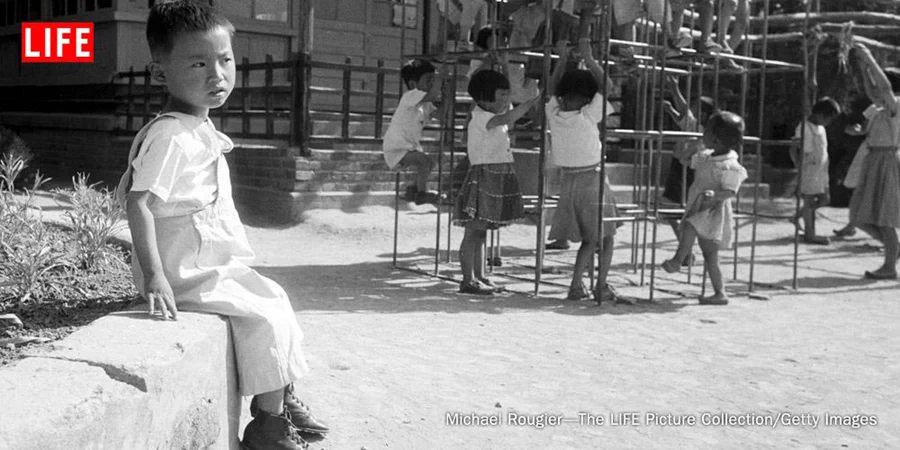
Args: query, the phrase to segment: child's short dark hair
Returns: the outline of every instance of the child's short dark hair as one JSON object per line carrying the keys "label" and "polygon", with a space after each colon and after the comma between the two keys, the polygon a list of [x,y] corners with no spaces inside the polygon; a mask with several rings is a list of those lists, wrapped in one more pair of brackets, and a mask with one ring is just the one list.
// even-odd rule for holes
{"label": "child's short dark hair", "polygon": [[742,118],[738,115],[734,113],[726,111],[716,111],[709,119],[706,125],[706,129],[712,133],[720,143],[732,149],[739,147],[742,143],[745,129],[745,124]]}
{"label": "child's short dark hair", "polygon": [[173,49],[175,37],[180,33],[205,32],[220,27],[225,28],[233,37],[234,27],[229,20],[220,14],[206,2],[187,0],[169,0],[167,1],[157,1],[151,9],[147,21],[146,36],[152,55],[168,54]]}
{"label": "child's short dark hair", "polygon": [[474,41],[474,45],[483,50],[490,50],[491,36],[496,35],[497,47],[501,46],[502,42],[508,38],[507,33],[502,28],[496,29],[490,26],[485,26],[479,30]]}
{"label": "child's short dark hair", "polygon": [[470,96],[477,102],[491,102],[496,100],[495,94],[498,89],[510,89],[510,83],[506,76],[499,72],[492,70],[482,70],[474,74],[469,82],[467,90]]}
{"label": "child's short dark hair", "polygon": [[892,91],[895,93],[900,93],[900,68],[894,67],[890,67],[883,70],[888,79],[891,85]]}
{"label": "child's short dark hair", "polygon": [[586,70],[572,70],[564,73],[560,79],[559,83],[555,87],[555,95],[559,97],[575,94],[587,98],[588,100],[592,99],[599,90],[596,80],[592,73]]}
{"label": "child's short dark hair", "polygon": [[413,82],[418,82],[421,78],[423,76],[430,73],[435,73],[436,69],[434,65],[428,61],[423,59],[414,59],[406,62],[401,69],[400,74],[402,81],[406,84]]}
{"label": "child's short dark hair", "polygon": [[813,106],[811,110],[812,114],[818,114],[825,118],[833,118],[840,114],[841,111],[840,106],[835,100],[829,97],[821,97]]}

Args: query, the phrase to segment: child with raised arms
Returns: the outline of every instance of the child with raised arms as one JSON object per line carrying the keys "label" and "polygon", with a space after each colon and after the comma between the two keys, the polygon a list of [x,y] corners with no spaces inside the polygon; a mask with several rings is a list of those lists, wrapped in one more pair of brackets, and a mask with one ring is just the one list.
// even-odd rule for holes
{"label": "child with raised arms", "polygon": [[868,153],[863,156],[859,182],[851,197],[849,213],[852,224],[884,245],[884,263],[875,270],[863,272],[866,279],[897,279],[897,261],[900,256],[900,242],[897,230],[900,226],[900,71],[897,67],[881,68],[869,49],[861,42],[853,42],[853,51],[858,69],[866,94],[874,104],[868,114],[869,119],[868,134],[865,142]]}
{"label": "child with raised arms", "polygon": [[511,108],[510,99],[510,83],[506,76],[494,70],[482,70],[473,74],[467,90],[475,102],[467,129],[467,150],[470,166],[457,200],[456,223],[465,227],[464,236],[460,244],[459,255],[463,278],[459,290],[461,294],[492,295],[497,289],[496,285],[486,277],[484,271],[486,234],[488,229],[496,229],[523,217],[524,213],[518,182],[514,168],[514,158],[510,146],[509,127],[526,114],[540,98],[539,96]]}
{"label": "child with raised arms", "polygon": [[208,117],[209,110],[223,106],[235,85],[235,66],[232,44],[234,26],[205,2],[179,0],[155,2],[147,21],[147,38],[153,60],[149,66],[152,77],[166,86],[169,95],[161,113],[138,133],[129,154],[129,164],[117,190],[117,198],[124,203],[134,245],[132,271],[137,289],[149,305],[151,315],[158,310],[163,319],[176,319],[179,310],[224,315],[230,322],[241,396],[253,396],[250,408],[254,417],[243,432],[243,447],[252,450],[299,450],[307,445],[297,430],[322,434],[329,429],[311,415],[308,408],[296,398],[294,385],[308,370],[301,347],[302,334],[288,296],[280,286],[247,266],[254,256],[232,201],[228,167],[224,155],[234,148],[230,138],[215,129]]}
{"label": "child with raised arms", "polygon": [[[571,301],[590,297],[591,293],[583,282],[583,277],[598,247],[598,241],[602,239],[602,249],[597,286],[593,294],[597,303],[616,300],[615,292],[606,282],[613,254],[616,223],[608,220],[599,225],[601,207],[603,218],[617,218],[617,211],[607,179],[601,179],[599,171],[602,157],[598,124],[614,110],[598,91],[606,75],[593,56],[589,38],[581,38],[579,42],[579,51],[588,70],[565,70],[567,55],[567,41],[559,41],[557,50],[560,57],[550,81],[556,91],[544,108],[551,135],[551,162],[562,169],[560,195],[549,238],[553,240],[582,242],[576,256],[574,271],[567,297]],[[601,182],[605,187],[604,199],[600,199]]]}
{"label": "child with raised arms", "polygon": [[679,245],[674,257],[662,263],[662,268],[669,273],[678,272],[685,258],[690,254],[694,241],[698,240],[714,292],[712,296],[700,297],[700,305],[728,305],[728,297],[724,290],[723,277],[719,264],[718,251],[731,247],[734,224],[732,200],[739,190],[741,183],[747,179],[747,172],[739,162],[735,149],[742,145],[745,126],[742,117],[724,110],[713,114],[705,126],[703,137],[704,148],[691,155],[690,165],[695,171],[695,177],[689,191],[686,211],[680,227]]}

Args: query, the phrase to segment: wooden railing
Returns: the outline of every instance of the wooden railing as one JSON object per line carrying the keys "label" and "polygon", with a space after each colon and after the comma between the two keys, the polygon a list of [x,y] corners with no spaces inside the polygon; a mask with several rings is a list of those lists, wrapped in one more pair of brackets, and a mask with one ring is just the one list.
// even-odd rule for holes
{"label": "wooden railing", "polygon": [[[353,65],[349,57],[343,64],[312,60],[309,55],[299,54],[294,60],[275,62],[269,54],[263,63],[250,63],[246,57],[236,68],[237,77],[235,89],[224,106],[209,112],[219,129],[234,138],[286,141],[301,154],[308,151],[312,127],[312,105],[322,105],[323,110],[315,112],[326,118],[340,119],[340,139],[349,140],[351,119],[374,122],[374,132],[365,138],[380,138],[385,114],[389,112],[385,101],[399,99],[399,92],[388,92],[386,88],[387,76],[399,81],[399,69],[384,68],[384,61],[379,60],[376,66]],[[117,74],[118,98],[122,105],[119,111],[121,131],[132,134],[150,120],[165,102],[166,91],[160,84],[153,82],[148,70],[137,71],[133,70]],[[341,88],[313,86],[328,78],[341,80]],[[368,99],[368,103],[375,102],[372,108],[351,107],[356,99]],[[374,74],[374,89],[354,89],[354,83],[365,86],[372,83],[359,78],[371,78]],[[262,83],[253,83],[261,76]]]}

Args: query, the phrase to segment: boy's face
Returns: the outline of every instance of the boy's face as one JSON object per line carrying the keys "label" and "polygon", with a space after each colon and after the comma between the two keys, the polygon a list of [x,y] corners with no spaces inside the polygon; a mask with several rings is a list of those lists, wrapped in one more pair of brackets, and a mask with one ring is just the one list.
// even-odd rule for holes
{"label": "boy's face", "polygon": [[435,73],[427,73],[422,75],[417,82],[413,82],[413,87],[417,89],[422,91],[429,92],[432,88],[434,84],[435,77]]}
{"label": "boy's face", "polygon": [[152,63],[155,67],[154,76],[166,85],[170,95],[169,106],[172,110],[206,118],[209,109],[216,108],[223,105],[233,90],[235,77],[235,66],[231,43],[231,37],[228,31],[221,26],[206,32],[179,33],[175,38],[172,51]]}
{"label": "boy's face", "polygon": [[497,89],[495,92],[495,98],[493,102],[481,101],[480,104],[484,110],[497,114],[505,113],[510,104],[510,93],[509,89]]}

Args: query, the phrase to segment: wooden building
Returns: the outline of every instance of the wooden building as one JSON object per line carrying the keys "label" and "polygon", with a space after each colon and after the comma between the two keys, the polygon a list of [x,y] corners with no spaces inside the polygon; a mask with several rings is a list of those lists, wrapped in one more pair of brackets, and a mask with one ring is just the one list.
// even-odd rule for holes
{"label": "wooden building", "polygon": [[[284,138],[293,130],[312,130],[310,115],[294,115],[292,99],[300,89],[317,92],[306,105],[321,111],[340,111],[342,91],[372,91],[377,77],[383,89],[380,111],[391,109],[399,92],[398,72],[402,53],[421,53],[435,33],[428,21],[437,14],[434,0],[209,0],[234,23],[236,30],[233,45],[237,62],[257,67],[252,71],[238,72],[235,91],[224,110],[235,117],[216,125],[237,139],[236,195],[252,201],[254,196],[245,193],[258,191],[258,197],[277,198],[288,204],[296,190],[292,159],[306,151]],[[120,77],[126,71],[142,72],[151,58],[145,40],[146,19],[154,0],[0,0],[0,125],[18,132],[34,151],[41,170],[63,180],[77,172],[89,172],[92,180],[112,182],[121,171],[131,138],[148,116],[158,110],[163,100],[162,88],[139,76]],[[93,64],[30,64],[21,62],[21,23],[42,21],[93,22],[95,29],[95,56]],[[349,59],[354,67],[383,65],[383,69],[354,71],[348,81],[341,68]],[[353,107],[374,108],[375,96],[371,92],[354,99]],[[261,70],[258,65],[280,64],[280,69]],[[332,68],[313,67],[309,62],[331,64]],[[298,88],[297,72],[306,73]],[[145,96],[141,105],[139,96],[152,91],[154,96]],[[291,66],[301,60],[306,67]]]}

